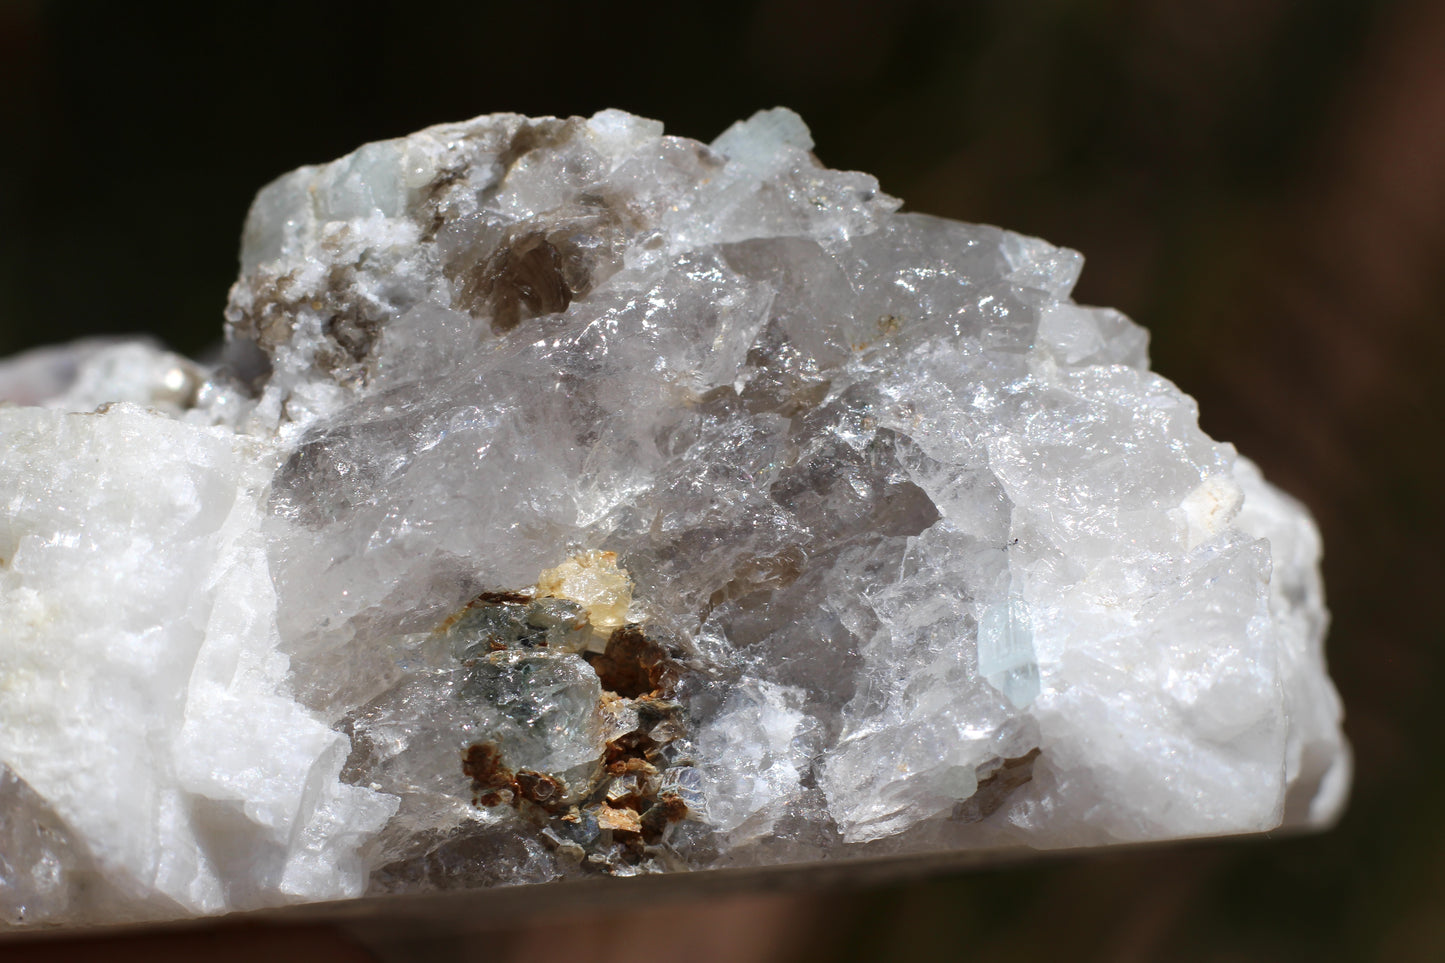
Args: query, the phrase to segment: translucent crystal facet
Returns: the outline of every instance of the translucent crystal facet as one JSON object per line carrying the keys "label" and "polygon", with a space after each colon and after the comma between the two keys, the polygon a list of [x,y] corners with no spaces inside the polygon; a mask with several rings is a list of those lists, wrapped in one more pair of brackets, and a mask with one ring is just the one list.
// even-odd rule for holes
{"label": "translucent crystal facet", "polygon": [[83,342],[0,362],[0,911],[11,922],[153,919],[359,895],[928,851],[1094,846],[1330,823],[1350,781],[1338,699],[1325,672],[1318,533],[1303,508],[1267,484],[1253,464],[1199,431],[1194,402],[1148,368],[1145,331],[1117,312],[1074,304],[1079,254],[1001,230],[904,212],[868,175],[823,168],[801,119],[780,108],[735,124],[710,145],[664,135],[662,125],[614,110],[567,120],[496,115],[427,130],[286,175],[260,191],[246,223],[222,363],[210,369],[141,342]]}
{"label": "translucent crystal facet", "polygon": [[1039,671],[1034,652],[1032,628],[1028,604],[1021,599],[1011,597],[1005,601],[988,606],[980,619],[977,636],[978,658],[978,672],[992,685],[1005,695],[1013,705],[1022,709],[1040,693]]}

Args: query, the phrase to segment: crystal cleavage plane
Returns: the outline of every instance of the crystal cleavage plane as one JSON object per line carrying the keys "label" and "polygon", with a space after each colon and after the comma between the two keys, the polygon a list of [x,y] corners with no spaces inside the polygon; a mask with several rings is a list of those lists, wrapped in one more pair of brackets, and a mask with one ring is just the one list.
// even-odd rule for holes
{"label": "crystal cleavage plane", "polygon": [[734,125],[710,145],[663,134],[661,124],[616,111],[568,120],[497,115],[432,128],[286,175],[260,191],[247,220],[221,364],[205,367],[143,341],[83,342],[0,361],[0,647],[0,914],[10,923],[72,923],[174,918],[371,894],[930,852],[1082,847],[1330,824],[1350,782],[1339,700],[1326,674],[1319,536],[1305,509],[1267,484],[1253,464],[1199,431],[1194,401],[1148,369],[1145,331],[1117,312],[1073,303],[1078,254],[994,228],[901,212],[870,176],[821,167],[801,119],[779,108]]}

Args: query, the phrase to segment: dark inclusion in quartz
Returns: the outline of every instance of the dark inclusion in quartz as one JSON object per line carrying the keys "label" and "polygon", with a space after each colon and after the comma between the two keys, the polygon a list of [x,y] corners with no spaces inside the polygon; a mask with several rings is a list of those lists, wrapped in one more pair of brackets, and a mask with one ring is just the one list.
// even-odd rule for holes
{"label": "dark inclusion in quartz", "polygon": [[[481,729],[486,735],[468,742],[459,750],[461,774],[469,781],[471,805],[492,813],[477,820],[470,831],[484,837],[497,820],[517,819],[516,831],[533,834],[565,864],[583,871],[623,874],[664,869],[682,859],[669,844],[677,823],[706,816],[677,684],[687,670],[681,652],[651,637],[644,625],[628,622],[606,631],[593,626],[587,606],[573,599],[526,592],[485,592],[448,618],[420,647],[438,662],[378,701],[351,723],[357,745],[385,740],[388,722],[399,722],[410,739],[434,720],[400,720],[416,685],[443,679],[462,711],[455,739],[464,742],[493,711],[531,736],[557,725],[584,729],[588,716],[603,720],[595,758],[556,772],[533,767],[523,757],[536,759],[536,738],[518,750],[506,724]],[[610,557],[594,555],[581,560],[601,571],[625,592],[626,573],[616,570]],[[566,717],[529,696],[539,691],[567,692]],[[575,676],[580,662],[595,676],[594,705],[583,702],[584,687]],[[356,758],[356,763],[385,778],[388,762]],[[401,866],[389,865],[383,876],[401,873]]]}

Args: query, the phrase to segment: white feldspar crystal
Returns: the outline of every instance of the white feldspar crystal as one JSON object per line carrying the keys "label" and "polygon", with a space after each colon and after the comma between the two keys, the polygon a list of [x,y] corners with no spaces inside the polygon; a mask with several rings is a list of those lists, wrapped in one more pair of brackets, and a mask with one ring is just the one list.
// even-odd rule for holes
{"label": "white feldspar crystal", "polygon": [[708,147],[616,110],[570,121],[496,115],[430,129],[284,176],[257,195],[228,308],[226,361],[212,370],[139,342],[88,342],[0,362],[0,905],[11,922],[173,917],[382,892],[914,852],[1090,846],[1330,823],[1350,783],[1338,699],[1325,673],[1318,534],[1303,508],[1268,485],[1253,464],[1199,432],[1194,402],[1147,367],[1145,332],[1117,312],[1073,304],[1078,254],[996,229],[900,212],[869,176],[823,169],[799,117],[777,109],[733,126]]}

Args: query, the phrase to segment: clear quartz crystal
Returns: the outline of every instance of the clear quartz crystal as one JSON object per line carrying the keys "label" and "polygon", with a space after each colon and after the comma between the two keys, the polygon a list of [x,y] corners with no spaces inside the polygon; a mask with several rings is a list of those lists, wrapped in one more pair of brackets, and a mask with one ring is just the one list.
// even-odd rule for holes
{"label": "clear quartz crystal", "polygon": [[1194,402],[1148,368],[1145,331],[1117,312],[1072,303],[1079,254],[995,228],[903,213],[868,175],[824,169],[802,120],[780,108],[735,124],[710,145],[664,135],[662,125],[614,110],[568,120],[495,115],[429,129],[286,175],[260,191],[247,221],[221,365],[210,370],[141,342],[79,342],[0,363],[0,909],[16,924],[176,917],[359,895],[928,851],[1076,847],[1330,824],[1349,791],[1349,756],[1325,662],[1319,537],[1305,509],[1267,484],[1253,464],[1199,431]]}

